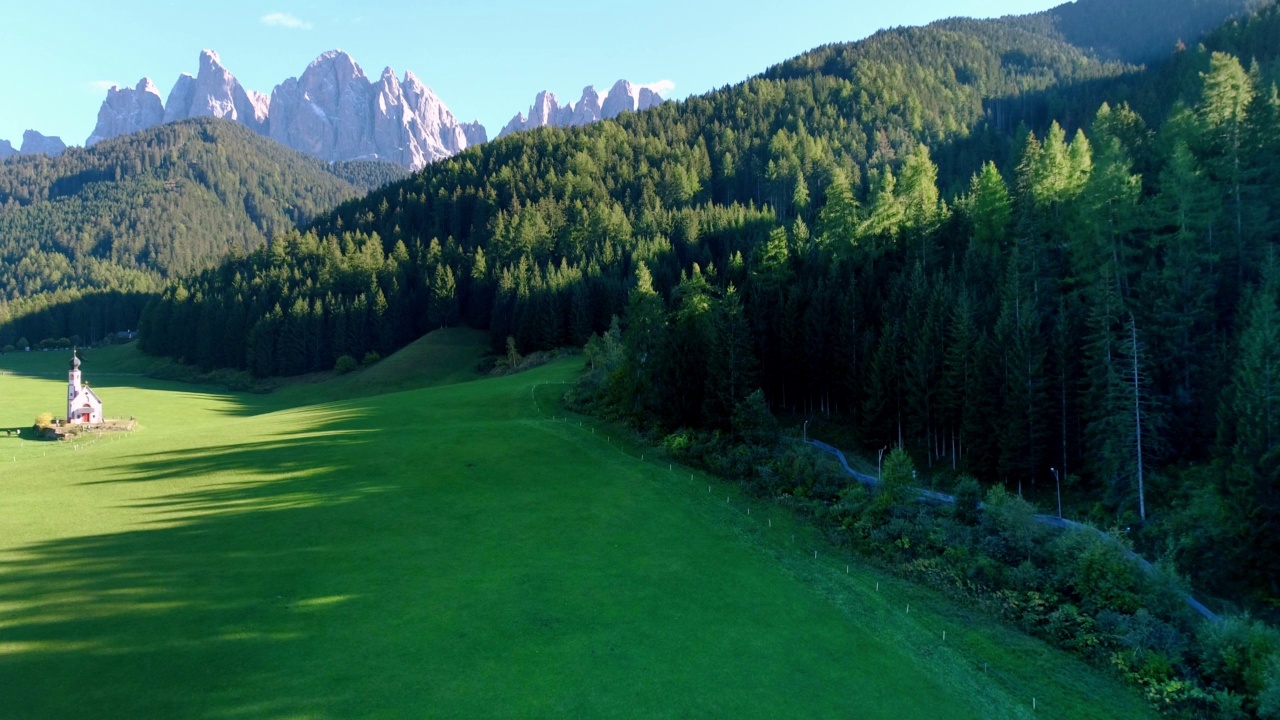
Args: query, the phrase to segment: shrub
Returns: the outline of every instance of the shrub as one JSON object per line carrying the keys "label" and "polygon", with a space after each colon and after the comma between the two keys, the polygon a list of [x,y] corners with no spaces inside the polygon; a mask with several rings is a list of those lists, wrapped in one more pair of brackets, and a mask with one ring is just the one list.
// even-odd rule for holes
{"label": "shrub", "polygon": [[877,526],[887,521],[894,507],[908,499],[911,484],[915,475],[914,464],[909,454],[901,448],[895,448],[884,460],[880,480],[872,501],[863,514],[863,523],[869,526]]}
{"label": "shrub", "polygon": [[1106,636],[1111,645],[1121,647],[1130,651],[1130,657],[1140,660],[1149,654],[1157,654],[1176,667],[1184,662],[1188,639],[1181,631],[1152,614],[1144,608],[1131,616],[1111,610],[1103,610],[1097,614],[1097,623],[1099,631]]}
{"label": "shrub", "polygon": [[989,533],[999,538],[1023,559],[1032,560],[1038,541],[1045,533],[1044,528],[1036,521],[1034,507],[1020,497],[1010,494],[1002,486],[995,486],[988,492],[984,505],[983,523]]}
{"label": "shrub", "polygon": [[1074,592],[1087,612],[1092,613],[1104,608],[1132,614],[1142,607],[1142,571],[1119,542],[1100,536],[1096,531],[1072,529],[1053,540],[1052,549],[1059,581]]}
{"label": "shrub", "polygon": [[19,338],[15,344],[17,349],[25,351],[30,349],[30,343],[26,337],[21,337],[23,338]]}
{"label": "shrub", "polygon": [[1280,720],[1280,656],[1273,655],[1269,663],[1264,682],[1263,689],[1258,698],[1258,716],[1264,720]]}
{"label": "shrub", "polygon": [[7,354],[8,353],[13,353],[16,349],[14,345],[10,344],[3,347],[3,352]]}
{"label": "shrub", "polygon": [[233,391],[242,392],[253,391],[257,388],[257,384],[251,374],[246,371],[223,368],[196,377],[199,382],[219,385]]}
{"label": "shrub", "polygon": [[954,491],[955,500],[954,511],[956,519],[967,525],[976,525],[979,518],[979,505],[982,499],[982,488],[978,481],[969,475],[961,475]]}
{"label": "shrub", "polygon": [[762,391],[758,389],[738,403],[732,411],[732,426],[735,433],[746,442],[760,446],[771,447],[777,443],[779,428],[777,421],[772,414]]}
{"label": "shrub", "polygon": [[839,499],[835,508],[841,519],[842,524],[846,527],[852,527],[865,510],[870,500],[870,494],[865,487],[857,483],[846,486],[839,494]]}
{"label": "shrub", "polygon": [[343,355],[338,357],[335,363],[335,370],[337,374],[344,375],[357,370],[359,366],[358,362],[351,355]]}
{"label": "shrub", "polygon": [[506,358],[508,367],[513,370],[519,366],[521,360],[521,356],[518,350],[516,339],[512,336],[508,336],[506,340]]}
{"label": "shrub", "polygon": [[1216,683],[1235,693],[1251,697],[1260,697],[1275,680],[1272,665],[1280,648],[1280,633],[1261,622],[1247,617],[1229,617],[1218,623],[1206,623],[1198,637],[1201,654],[1201,665],[1206,674]]}
{"label": "shrub", "polygon": [[365,366],[373,365],[381,360],[380,354],[375,351],[370,350],[364,356],[362,364]]}
{"label": "shrub", "polygon": [[42,413],[35,418],[34,425],[37,429],[45,429],[51,427],[53,423],[53,418],[52,413]]}

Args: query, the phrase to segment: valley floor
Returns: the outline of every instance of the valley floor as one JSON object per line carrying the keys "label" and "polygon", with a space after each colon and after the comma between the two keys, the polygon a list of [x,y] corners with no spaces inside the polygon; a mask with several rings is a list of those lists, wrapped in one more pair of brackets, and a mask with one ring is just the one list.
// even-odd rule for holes
{"label": "valley floor", "polygon": [[[479,379],[471,372],[481,341],[465,331],[447,331],[410,348],[414,354],[331,382],[290,386],[269,395],[245,395],[145,379],[132,346],[90,352],[82,369],[113,415],[140,418],[136,433],[64,444],[0,438],[0,716],[29,718],[620,717],[1097,718],[1149,716],[1136,694],[1059,651],[954,606],[935,595],[839,557],[783,511],[688,470],[636,457],[643,449],[621,447],[606,426],[566,415],[555,400],[579,368],[572,358],[504,379]],[[55,411],[64,391],[62,352],[0,356],[0,427],[27,425],[41,411]]]}

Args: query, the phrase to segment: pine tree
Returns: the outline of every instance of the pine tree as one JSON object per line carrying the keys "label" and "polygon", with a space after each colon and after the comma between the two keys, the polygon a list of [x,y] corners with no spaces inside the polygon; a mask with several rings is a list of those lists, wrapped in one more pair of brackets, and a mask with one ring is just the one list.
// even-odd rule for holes
{"label": "pine tree", "polygon": [[835,169],[825,191],[825,201],[818,218],[817,235],[819,244],[833,252],[840,254],[847,253],[858,244],[858,234],[859,220],[858,206],[853,194],[847,175],[840,169]]}
{"label": "pine tree", "polygon": [[1237,357],[1231,383],[1220,411],[1220,443],[1230,452],[1234,485],[1228,488],[1229,502],[1241,522],[1244,550],[1240,556],[1249,560],[1247,572],[1274,593],[1280,591],[1280,268],[1272,254],[1266,268],[1262,285],[1245,297]]}
{"label": "pine tree", "polygon": [[1148,333],[1154,354],[1160,358],[1158,387],[1166,388],[1168,408],[1182,430],[1168,440],[1175,446],[1202,445],[1206,422],[1211,420],[1212,399],[1204,376],[1215,332],[1215,290],[1211,236],[1221,207],[1215,187],[1208,181],[1186,142],[1178,138],[1158,179],[1159,192],[1149,213],[1158,260],[1148,265],[1136,297],[1147,298],[1150,315]]}
{"label": "pine tree", "polygon": [[902,323],[896,320],[883,327],[871,358],[868,375],[865,382],[867,390],[862,410],[867,423],[865,432],[875,445],[895,445],[900,447],[903,442],[903,368],[904,348]]}
{"label": "pine tree", "polygon": [[962,290],[950,308],[950,316],[946,325],[946,343],[942,386],[940,398],[951,431],[950,452],[953,469],[963,462],[973,440],[982,435],[986,419],[980,410],[987,404],[980,373],[985,369],[981,355],[981,339],[974,312],[974,304],[969,292]]}
{"label": "pine tree", "polygon": [[904,161],[896,190],[904,215],[904,228],[909,244],[920,249],[920,258],[927,269],[930,257],[929,246],[943,216],[943,207],[937,187],[938,169],[931,159],[927,145],[920,144]]}
{"label": "pine tree", "polygon": [[704,394],[708,383],[707,362],[709,351],[714,345],[715,328],[711,288],[698,265],[694,264],[690,273],[685,276],[673,292],[674,312],[665,336],[658,363],[659,383],[659,401],[666,424],[673,427],[696,425],[704,405]]}
{"label": "pine tree", "polygon": [[1245,215],[1244,192],[1247,147],[1245,143],[1249,108],[1254,96],[1253,83],[1235,56],[1215,51],[1210,58],[1210,70],[1202,76],[1204,81],[1198,115],[1204,134],[1203,140],[1214,176],[1225,190],[1227,214],[1230,219],[1230,231],[1235,243],[1234,263],[1238,282],[1243,282],[1247,258],[1244,219]]}
{"label": "pine tree", "polygon": [[450,266],[436,264],[429,290],[429,298],[427,312],[427,323],[429,328],[435,329],[456,324],[458,316],[458,303],[456,279]]}
{"label": "pine tree", "polygon": [[1083,188],[1083,219],[1088,230],[1077,235],[1072,245],[1073,271],[1086,285],[1095,285],[1103,274],[1117,279],[1124,296],[1130,295],[1133,281],[1141,268],[1137,263],[1139,252],[1131,235],[1137,223],[1138,203],[1141,192],[1141,179],[1130,172],[1131,161],[1118,138],[1105,137],[1096,162]]}
{"label": "pine tree", "polygon": [[665,340],[666,324],[664,303],[653,287],[652,276],[646,264],[638,263],[635,271],[636,283],[630,293],[623,336],[626,349],[627,364],[617,378],[620,384],[615,394],[623,400],[628,411],[641,418],[657,405],[655,382],[657,375],[658,354]]}
{"label": "pine tree", "polygon": [[1002,292],[1001,313],[995,327],[995,341],[1001,355],[999,359],[1002,369],[1000,426],[999,435],[1001,476],[1021,487],[1024,479],[1034,484],[1043,459],[1048,415],[1045,410],[1046,385],[1045,370],[1046,353],[1041,332],[1041,316],[1028,275],[1021,270],[1019,257],[1016,253],[1010,260]]}
{"label": "pine tree", "polygon": [[731,418],[734,411],[743,400],[757,388],[757,365],[751,334],[736,288],[730,285],[714,307],[712,341],[706,359],[707,367],[705,372],[706,382],[704,412],[713,423],[722,424]]}
{"label": "pine tree", "polygon": [[1011,201],[1007,186],[994,163],[988,162],[972,179],[966,208],[972,231],[972,240],[979,247],[989,252],[995,253],[1003,249],[1007,241],[1007,234],[1012,215]]}
{"label": "pine tree", "polygon": [[939,453],[940,438],[938,434],[938,396],[946,347],[943,319],[943,309],[937,287],[927,279],[921,263],[916,263],[910,278],[910,295],[904,320],[907,327],[912,328],[907,339],[903,376],[908,422],[907,431],[914,441],[919,441],[926,452],[929,466]]}

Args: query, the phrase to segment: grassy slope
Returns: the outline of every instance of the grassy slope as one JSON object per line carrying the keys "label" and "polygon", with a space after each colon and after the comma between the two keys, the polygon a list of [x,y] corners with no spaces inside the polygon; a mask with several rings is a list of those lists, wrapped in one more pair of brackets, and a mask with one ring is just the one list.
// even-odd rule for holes
{"label": "grassy slope", "polygon": [[[1031,696],[1039,698],[1039,717],[1143,717],[1147,710],[1132,694],[1042,644],[978,619],[928,593],[836,558],[783,513],[739,496],[730,487],[625,453],[603,427],[551,418],[558,384],[573,379],[573,362],[556,363],[522,375],[373,396],[377,368],[327,384],[294,386],[268,396],[240,396],[115,374],[140,367],[130,347],[97,352],[83,368],[115,415],[138,415],[143,428],[131,436],[72,445],[41,444],[0,437],[0,528],[0,716],[44,717],[771,716],[936,718],[1031,717]],[[61,354],[0,357],[0,367],[24,374],[0,376],[0,427],[23,424],[61,398]],[[433,337],[379,370],[390,387],[467,379],[474,355],[457,333]],[[414,365],[433,368],[415,380]]]}

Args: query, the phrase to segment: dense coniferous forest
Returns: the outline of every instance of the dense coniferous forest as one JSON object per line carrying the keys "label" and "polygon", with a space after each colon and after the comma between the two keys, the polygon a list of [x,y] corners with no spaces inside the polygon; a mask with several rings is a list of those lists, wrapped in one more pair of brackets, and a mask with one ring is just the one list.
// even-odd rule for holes
{"label": "dense coniferous forest", "polygon": [[60,157],[20,156],[0,162],[0,347],[25,336],[30,342],[73,335],[95,340],[108,332],[136,328],[143,305],[167,280],[208,267],[231,253],[244,254],[266,244],[266,239],[308,223],[338,203],[405,176],[403,169],[384,163],[339,163],[331,166],[287,149],[234,124],[209,119],[172,124],[104,142],[89,149],[74,148]]}
{"label": "dense coniferous forest", "polygon": [[[1116,49],[1117,35],[1083,38],[1087,28],[1120,28],[1129,4],[1080,2],[1070,11],[1002,21],[947,21],[808,52],[740,85],[587,128],[523,133],[465,152],[205,272],[172,282],[143,317],[143,349],[205,366],[241,368],[262,376],[330,369],[339,357],[391,352],[430,328],[462,323],[490,329],[495,352],[587,345],[592,371],[580,401],[663,434],[680,431],[740,433],[739,420],[765,407],[777,415],[829,419],[865,450],[900,446],[938,476],[968,475],[1014,492],[1063,483],[1077,508],[1094,522],[1134,527],[1139,546],[1169,557],[1197,586],[1268,613],[1280,592],[1280,151],[1280,11],[1275,2],[1184,45],[1186,26],[1133,33],[1131,53]],[[1142,68],[1127,64],[1163,43],[1166,58]],[[839,488],[808,489],[829,503],[840,503]],[[1188,1],[1188,9],[1238,8]],[[1153,17],[1185,21],[1172,8]]]}

